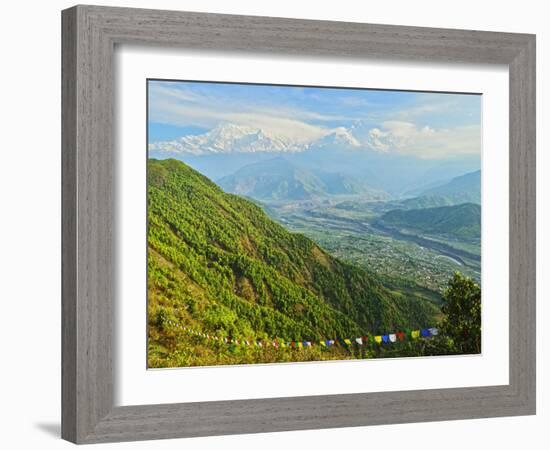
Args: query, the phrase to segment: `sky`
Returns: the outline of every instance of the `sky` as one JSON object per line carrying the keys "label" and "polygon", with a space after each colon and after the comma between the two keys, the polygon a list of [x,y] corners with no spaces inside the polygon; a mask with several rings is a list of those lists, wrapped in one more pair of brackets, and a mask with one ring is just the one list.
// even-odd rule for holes
{"label": "sky", "polygon": [[149,143],[172,140],[183,136],[202,134],[222,124],[230,123],[260,129],[271,136],[302,143],[309,143],[321,138],[337,128],[345,127],[367,148],[386,153],[398,152],[429,159],[444,159],[457,156],[481,154],[481,96],[473,94],[426,93],[420,92],[337,88],[239,84],[149,80],[148,85]]}

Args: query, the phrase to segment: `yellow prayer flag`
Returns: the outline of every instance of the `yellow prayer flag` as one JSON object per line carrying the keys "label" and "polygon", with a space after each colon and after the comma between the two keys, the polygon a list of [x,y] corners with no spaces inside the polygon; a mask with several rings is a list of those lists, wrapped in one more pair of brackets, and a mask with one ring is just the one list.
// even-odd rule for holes
{"label": "yellow prayer flag", "polygon": [[420,331],[418,330],[413,330],[415,331],[411,331],[411,337],[414,339],[418,338],[420,334]]}
{"label": "yellow prayer flag", "polygon": [[325,341],[320,341],[320,345],[326,347],[326,345]]}
{"label": "yellow prayer flag", "polygon": [[348,339],[344,339],[344,342],[349,345],[351,345],[351,341]]}
{"label": "yellow prayer flag", "polygon": [[303,345],[302,342],[297,342],[297,347],[302,348]]}
{"label": "yellow prayer flag", "polygon": [[379,334],[378,336],[374,336],[374,338],[377,343],[381,343],[382,342],[382,338]]}

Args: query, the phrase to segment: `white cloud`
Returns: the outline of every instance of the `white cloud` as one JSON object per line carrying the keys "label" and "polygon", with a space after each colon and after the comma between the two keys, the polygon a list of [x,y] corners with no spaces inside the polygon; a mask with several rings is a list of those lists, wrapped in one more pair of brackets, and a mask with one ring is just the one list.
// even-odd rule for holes
{"label": "white cloud", "polygon": [[[175,89],[153,84],[150,88],[149,105],[150,121],[180,126],[187,126],[191,125],[208,128],[212,128],[221,123],[231,123],[261,129],[267,134],[280,139],[290,139],[297,142],[310,142],[327,134],[329,129],[308,123],[304,120],[313,119],[322,120],[322,115],[304,111],[262,107],[256,107],[249,105],[236,105],[233,101],[231,104],[211,97],[180,89]],[[328,116],[325,120],[332,120]]]}
{"label": "white cloud", "polygon": [[382,152],[397,152],[425,158],[441,158],[480,153],[481,141],[480,126],[465,126],[446,129],[435,129],[428,126],[420,127],[411,122],[399,121],[385,121],[378,127],[371,128],[365,140],[366,145],[372,149]]}
{"label": "white cloud", "polygon": [[456,102],[448,101],[441,101],[439,102],[427,103],[405,108],[397,112],[397,114],[400,118],[407,119],[426,114],[431,114],[439,112],[439,111],[448,110],[454,106]]}
{"label": "white cloud", "polygon": [[251,98],[219,97],[208,90],[190,89],[182,85],[176,87],[158,83],[152,83],[149,88],[149,120],[154,122],[180,126],[195,126],[208,129],[212,129],[222,124],[234,124],[262,130],[266,135],[277,140],[307,145],[330,134],[334,127],[346,122],[351,123],[349,129],[353,137],[359,141],[362,147],[382,152],[396,152],[424,158],[447,158],[455,156],[480,154],[481,141],[480,126],[451,126],[439,128],[418,125],[420,117],[424,117],[423,123],[429,123],[450,109],[454,111],[457,106],[454,99],[443,98],[429,103],[421,103],[392,111],[377,111],[374,105],[369,105],[373,110],[366,108],[360,117],[348,117],[340,113],[333,114],[305,109],[284,104],[266,104]]}

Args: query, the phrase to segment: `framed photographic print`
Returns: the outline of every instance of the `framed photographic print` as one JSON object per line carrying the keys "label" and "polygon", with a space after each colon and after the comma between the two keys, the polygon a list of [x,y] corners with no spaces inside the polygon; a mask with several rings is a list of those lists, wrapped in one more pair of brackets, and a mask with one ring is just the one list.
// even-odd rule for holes
{"label": "framed photographic print", "polygon": [[85,6],[63,11],[63,438],[80,443],[215,435],[528,414],[535,413],[535,40],[532,35]]}

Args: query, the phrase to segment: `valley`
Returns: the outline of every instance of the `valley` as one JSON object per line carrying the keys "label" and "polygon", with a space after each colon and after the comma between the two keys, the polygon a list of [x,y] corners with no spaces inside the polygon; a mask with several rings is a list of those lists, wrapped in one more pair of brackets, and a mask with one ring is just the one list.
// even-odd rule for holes
{"label": "valley", "polygon": [[325,200],[317,204],[313,202],[271,203],[265,205],[265,209],[270,216],[292,231],[305,234],[337,258],[348,261],[385,278],[389,286],[400,284],[440,292],[455,271],[459,271],[479,281],[481,266],[479,241],[473,240],[467,243],[435,235],[414,234],[385,226],[377,221],[380,216],[380,203],[372,202],[372,209],[368,209],[365,204],[360,212],[350,209],[343,208],[338,204],[329,206]]}
{"label": "valley", "polygon": [[[335,257],[351,263],[385,279],[388,287],[404,286],[420,293],[421,298],[433,300],[439,298],[450,277],[457,271],[481,282],[481,245],[480,171],[471,172],[432,184],[424,190],[417,188],[417,196],[405,197],[391,192],[391,185],[378,183],[370,178],[362,178],[352,172],[334,172],[301,166],[292,158],[279,156],[243,166],[231,175],[220,178],[217,182],[224,190],[244,197],[256,203],[272,218],[290,231],[306,235]],[[424,182],[419,178],[418,186]],[[414,191],[412,184],[408,192]]]}

